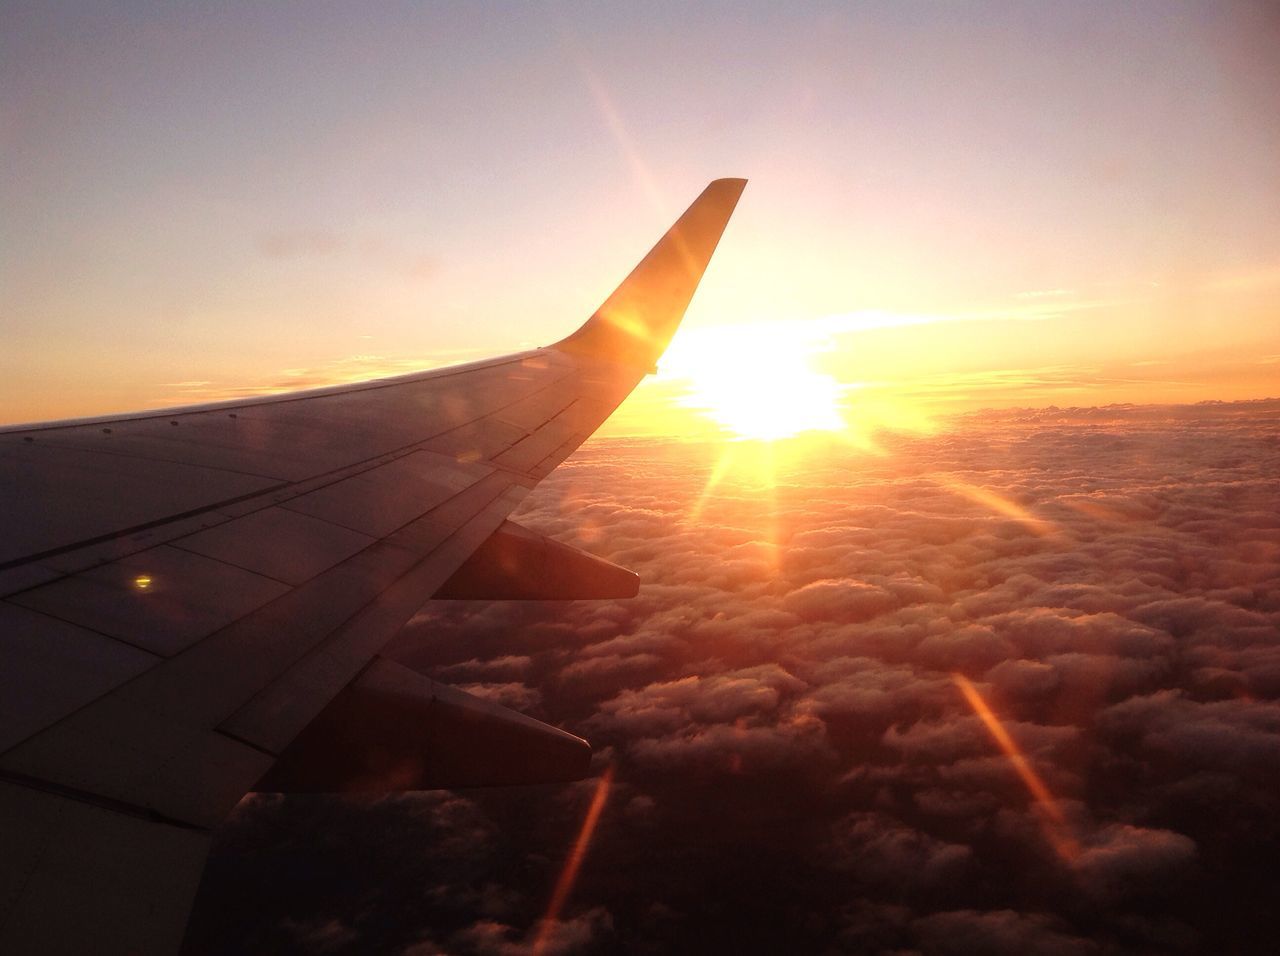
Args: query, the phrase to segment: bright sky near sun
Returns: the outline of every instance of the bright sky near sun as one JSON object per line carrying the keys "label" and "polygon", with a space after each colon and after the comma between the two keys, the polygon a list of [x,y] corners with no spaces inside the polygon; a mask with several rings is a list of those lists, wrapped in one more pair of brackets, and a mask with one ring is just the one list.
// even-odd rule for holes
{"label": "bright sky near sun", "polygon": [[1280,393],[1280,73],[1280,17],[1264,3],[580,4],[5,3],[0,26],[0,422],[176,404],[381,375],[545,344],[577,327],[710,178],[741,175],[751,181],[661,373],[608,426],[616,433],[663,431],[659,408],[709,411],[713,427],[758,438],[833,427],[872,408],[885,423],[964,407],[1249,398]]}

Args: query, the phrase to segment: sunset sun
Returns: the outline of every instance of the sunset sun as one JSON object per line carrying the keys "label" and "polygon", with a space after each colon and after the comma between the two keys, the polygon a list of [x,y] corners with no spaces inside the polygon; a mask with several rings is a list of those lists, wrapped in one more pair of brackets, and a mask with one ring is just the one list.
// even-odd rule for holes
{"label": "sunset sun", "polygon": [[804,432],[844,430],[846,423],[840,412],[842,387],[834,378],[815,369],[812,363],[816,351],[811,340],[789,335],[784,324],[696,330],[674,343],[662,366],[664,376],[687,381],[687,391],[679,400],[683,406],[706,415],[737,438],[770,441],[792,437]]}

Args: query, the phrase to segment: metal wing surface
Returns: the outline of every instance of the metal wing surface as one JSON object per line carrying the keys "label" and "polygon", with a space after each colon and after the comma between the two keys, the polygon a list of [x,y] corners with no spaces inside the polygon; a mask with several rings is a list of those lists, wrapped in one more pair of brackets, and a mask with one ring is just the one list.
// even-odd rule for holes
{"label": "metal wing surface", "polygon": [[[0,953],[168,952],[178,949],[213,828],[250,789],[381,789],[564,778],[583,771],[590,750],[579,739],[443,687],[378,653],[432,595],[473,598],[614,596],[634,592],[634,575],[506,521],[519,502],[599,426],[653,365],[677,327],[745,184],[728,178],[711,183],[607,301],[578,331],[553,346],[483,362],[336,388],[162,412],[0,429]],[[372,780],[361,757],[379,734],[405,751]]]}

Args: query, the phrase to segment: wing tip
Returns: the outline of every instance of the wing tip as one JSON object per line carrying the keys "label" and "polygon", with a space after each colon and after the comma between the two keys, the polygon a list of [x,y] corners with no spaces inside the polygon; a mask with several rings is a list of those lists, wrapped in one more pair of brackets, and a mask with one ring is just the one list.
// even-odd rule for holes
{"label": "wing tip", "polygon": [[747,184],[746,178],[725,177],[711,181],[608,299],[577,331],[554,345],[559,349],[652,369],[675,332]]}

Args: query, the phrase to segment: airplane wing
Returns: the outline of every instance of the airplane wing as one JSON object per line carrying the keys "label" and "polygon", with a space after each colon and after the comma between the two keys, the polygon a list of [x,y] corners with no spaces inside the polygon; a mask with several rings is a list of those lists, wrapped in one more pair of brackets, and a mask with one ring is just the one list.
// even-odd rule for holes
{"label": "airplane wing", "polygon": [[182,409],[0,429],[0,953],[153,953],[178,949],[213,829],[249,790],[380,790],[572,779],[585,773],[590,747],[576,737],[436,683],[378,652],[431,596],[479,599],[623,596],[636,593],[635,575],[507,521],[510,511],[606,419],[656,361],[676,329],[746,183],[726,178],[712,182],[581,329],[552,346],[483,362],[340,387]]}

